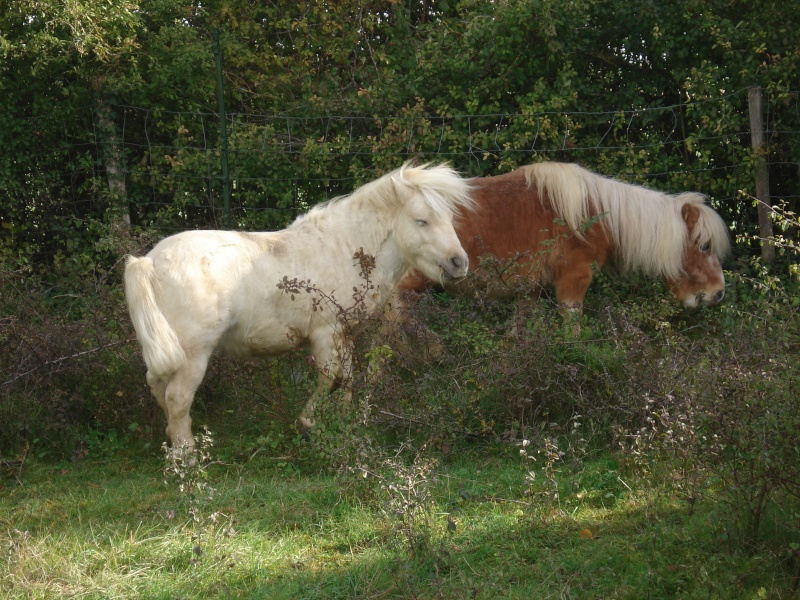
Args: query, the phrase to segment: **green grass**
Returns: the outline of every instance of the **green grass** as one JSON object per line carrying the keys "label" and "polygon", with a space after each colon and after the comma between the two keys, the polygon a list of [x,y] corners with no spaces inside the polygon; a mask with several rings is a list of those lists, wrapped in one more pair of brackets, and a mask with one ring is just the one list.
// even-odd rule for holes
{"label": "green grass", "polygon": [[732,598],[790,598],[796,563],[780,552],[796,540],[780,527],[781,511],[765,527],[764,542],[746,550],[728,546],[719,506],[707,498],[692,510],[670,494],[620,476],[613,456],[606,453],[561,468],[557,473],[560,496],[558,502],[525,482],[523,463],[516,446],[480,446],[441,457],[434,477],[417,485],[429,485],[433,505],[416,527],[427,542],[411,551],[400,516],[388,509],[391,497],[377,485],[327,474],[302,460],[303,450],[279,462],[265,452],[238,463],[208,465],[203,481],[216,489],[211,499],[192,503],[180,494],[175,483],[165,483],[163,457],[151,451],[122,450],[112,458],[60,464],[27,462],[19,480],[3,479],[0,500],[0,592],[7,598],[437,598]]}

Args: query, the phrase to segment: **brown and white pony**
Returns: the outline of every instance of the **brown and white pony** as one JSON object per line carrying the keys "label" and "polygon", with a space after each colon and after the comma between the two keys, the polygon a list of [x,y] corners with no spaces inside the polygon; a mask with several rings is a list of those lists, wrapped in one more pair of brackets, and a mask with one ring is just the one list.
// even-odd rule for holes
{"label": "brown and white pony", "polygon": [[[613,263],[622,271],[638,271],[663,278],[677,300],[687,307],[718,304],[725,294],[725,282],[721,262],[731,252],[728,229],[719,215],[705,203],[702,194],[690,192],[672,195],[598,175],[575,164],[544,162],[523,167],[504,175],[470,179],[476,209],[463,214],[456,224],[456,231],[478,274],[487,269],[481,258],[488,255],[508,265],[498,277],[469,277],[458,283],[446,284],[445,288],[462,293],[474,291],[479,279],[489,283],[488,293],[495,297],[514,294],[522,283],[533,289],[552,284],[562,312],[580,313],[584,298],[593,276],[593,267]],[[431,286],[431,281],[416,272],[400,283],[398,297],[406,290],[421,291]],[[403,301],[396,300],[402,312]]]}
{"label": "brown and white pony", "polygon": [[[379,311],[398,283],[413,267],[430,279],[446,283],[465,277],[469,260],[454,231],[453,220],[462,208],[472,206],[468,183],[452,169],[443,165],[412,167],[407,164],[346,196],[316,207],[283,230],[274,232],[188,231],[164,239],[143,258],[128,257],[125,273],[125,292],[132,321],[142,347],[150,389],[167,416],[167,432],[174,449],[193,448],[190,411],[195,392],[202,380],[214,348],[242,358],[276,355],[309,345],[319,371],[318,384],[299,420],[304,430],[312,425],[315,400],[332,389],[336,381],[349,378],[351,359],[348,335],[354,325],[352,309],[360,300],[352,296],[354,289],[364,285],[362,256],[375,257],[363,314]],[[316,293],[290,294],[281,283],[292,280],[307,284],[325,298],[335,298],[336,307],[320,303]],[[348,313],[346,327],[341,315]]]}

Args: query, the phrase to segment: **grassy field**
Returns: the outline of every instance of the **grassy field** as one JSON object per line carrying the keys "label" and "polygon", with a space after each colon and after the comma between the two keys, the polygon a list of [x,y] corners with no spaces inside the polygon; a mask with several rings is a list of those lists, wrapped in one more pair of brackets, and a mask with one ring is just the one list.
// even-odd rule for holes
{"label": "grassy field", "polygon": [[[5,598],[521,598],[704,598],[795,598],[797,557],[785,552],[794,541],[781,524],[792,516],[773,508],[762,523],[761,542],[747,548],[729,543],[724,507],[710,496],[691,504],[666,488],[655,488],[624,473],[609,451],[589,452],[579,461],[565,460],[548,471],[546,464],[536,464],[532,475],[518,444],[479,444],[427,453],[426,463],[401,466],[379,478],[334,474],[311,459],[313,445],[294,442],[272,454],[267,449],[238,459],[217,460],[212,455],[194,471],[166,472],[167,461],[159,449],[124,446],[105,456],[55,464],[31,460],[3,477],[0,498],[0,591]],[[233,443],[220,436],[216,449]]]}

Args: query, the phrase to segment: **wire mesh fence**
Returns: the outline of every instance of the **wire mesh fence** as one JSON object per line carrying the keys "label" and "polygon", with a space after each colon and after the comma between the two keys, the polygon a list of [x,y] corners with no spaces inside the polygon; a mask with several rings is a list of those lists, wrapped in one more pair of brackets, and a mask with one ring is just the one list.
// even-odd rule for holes
{"label": "wire mesh fence", "polygon": [[[27,122],[28,133],[41,134],[41,143],[27,149],[26,160],[13,162],[8,173],[0,172],[0,186],[6,193],[7,214],[1,217],[20,253],[50,266],[73,249],[95,245],[121,211],[138,230],[147,230],[152,240],[184,229],[215,228],[266,230],[282,228],[314,204],[346,193],[409,160],[451,163],[466,176],[498,175],[528,163],[546,160],[575,162],[607,176],[669,192],[698,191],[704,193],[737,234],[756,234],[759,225],[753,201],[756,154],[751,147],[747,88],[710,98],[662,106],[631,107],[598,112],[532,110],[514,113],[432,115],[421,106],[408,106],[395,115],[335,114],[285,115],[232,112],[227,115],[229,208],[225,207],[219,115],[210,111],[175,111],[116,104],[84,107],[72,113]],[[787,200],[789,210],[797,209],[800,180],[800,93],[765,98],[766,157],[771,175],[771,201]]]}

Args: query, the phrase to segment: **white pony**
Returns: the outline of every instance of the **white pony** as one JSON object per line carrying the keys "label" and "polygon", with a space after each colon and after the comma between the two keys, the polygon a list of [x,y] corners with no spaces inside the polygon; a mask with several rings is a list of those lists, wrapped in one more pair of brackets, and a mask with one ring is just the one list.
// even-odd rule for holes
{"label": "white pony", "polygon": [[249,233],[226,231],[188,231],[164,239],[143,258],[128,257],[125,272],[125,293],[134,328],[142,346],[150,389],[167,417],[167,434],[174,448],[193,448],[190,412],[193,397],[204,376],[210,356],[216,347],[236,357],[273,356],[309,345],[319,371],[318,385],[298,419],[303,431],[312,426],[315,400],[349,377],[350,360],[347,337],[351,321],[345,326],[336,310],[314,301],[314,294],[290,294],[278,284],[288,281],[306,282],[345,311],[354,307],[353,289],[364,285],[360,254],[375,258],[370,280],[374,287],[363,301],[368,313],[380,310],[400,280],[412,268],[442,282],[461,279],[467,274],[468,258],[454,231],[453,220],[462,209],[472,207],[469,184],[447,165],[413,167],[409,163],[345,196],[317,206],[282,231]]}

